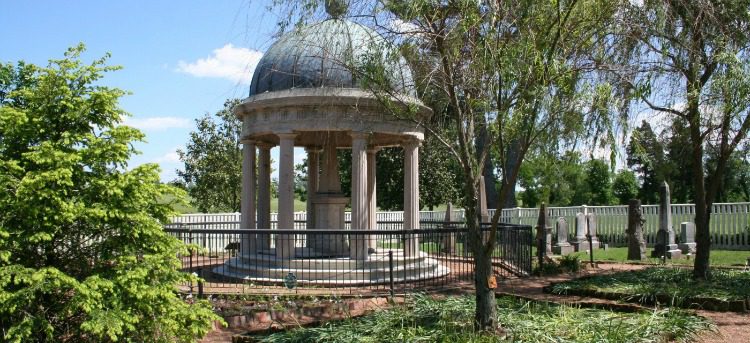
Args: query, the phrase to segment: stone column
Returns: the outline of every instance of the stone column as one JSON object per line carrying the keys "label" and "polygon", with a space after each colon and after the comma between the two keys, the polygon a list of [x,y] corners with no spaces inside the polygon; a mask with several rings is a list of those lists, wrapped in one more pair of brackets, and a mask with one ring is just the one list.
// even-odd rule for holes
{"label": "stone column", "polygon": [[575,251],[579,252],[589,250],[589,246],[586,237],[587,231],[588,233],[587,226],[586,216],[584,213],[578,212],[575,219],[576,232],[576,236],[573,244],[575,248]]}
{"label": "stone column", "polygon": [[[256,191],[255,187],[256,171],[256,165],[255,160],[256,154],[254,141],[243,141],[242,179],[241,210],[241,228],[247,230],[254,230],[256,222],[255,211],[256,213]],[[250,233],[241,236],[241,255],[248,255],[257,253],[256,236]]]}
{"label": "stone column", "polygon": [[[368,216],[368,204],[369,202],[367,184],[367,157],[366,152],[368,135],[364,133],[356,132],[351,133],[352,139],[352,152],[351,201],[351,230],[363,230],[367,229],[369,223]],[[350,257],[354,259],[366,259],[368,254],[367,250],[369,242],[369,238],[362,235],[351,235],[350,240]]]}
{"label": "stone column", "polygon": [[322,150],[316,147],[306,147],[307,159],[307,187],[306,216],[306,229],[315,229],[315,211],[312,198],[314,197],[318,190],[319,166],[319,157]]}
{"label": "stone column", "polygon": [[[294,140],[297,134],[291,133],[279,133],[278,136],[280,140],[279,170],[278,209],[278,229],[285,230],[290,230],[294,229],[294,194],[293,190],[294,176]],[[277,258],[293,258],[295,245],[294,239],[294,235],[276,235],[276,254]]]}
{"label": "stone column", "polygon": [[[415,230],[419,228],[419,188],[418,159],[419,141],[415,139],[411,139],[403,143],[404,153],[404,230]],[[417,256],[419,249],[419,238],[415,235],[407,235],[405,241],[404,252],[405,256]]]}
{"label": "stone column", "polygon": [[[369,222],[368,229],[373,230],[377,230],[377,206],[376,199],[377,201],[376,192],[376,155],[380,148],[371,148],[367,150],[367,187],[368,209],[368,220]],[[369,242],[368,247],[374,251],[377,247],[377,236],[371,236]]]}
{"label": "stone column", "polygon": [[675,242],[675,234],[672,227],[670,190],[668,185],[665,181],[660,188],[659,229],[657,233],[657,241],[652,252],[652,257],[681,258],[681,252]]}
{"label": "stone column", "polygon": [[538,219],[536,228],[537,252],[537,256],[539,260],[539,265],[543,264],[543,259],[544,257],[552,254],[551,243],[550,241],[551,239],[550,235],[551,229],[548,225],[547,220],[547,207],[545,203],[542,203],[539,210]]}
{"label": "stone column", "polygon": [[[267,230],[271,229],[270,201],[271,195],[271,164],[270,151],[273,145],[266,143],[257,144],[259,149],[258,178],[257,219],[257,228]],[[260,250],[266,250],[270,249],[270,235],[264,234],[257,237],[258,242],[257,247]]]}

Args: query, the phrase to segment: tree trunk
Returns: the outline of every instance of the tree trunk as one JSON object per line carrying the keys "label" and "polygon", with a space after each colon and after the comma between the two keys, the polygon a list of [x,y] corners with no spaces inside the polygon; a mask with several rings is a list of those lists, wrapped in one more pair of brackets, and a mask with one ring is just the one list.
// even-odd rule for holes
{"label": "tree trunk", "polygon": [[467,238],[474,258],[475,294],[475,313],[474,330],[479,331],[494,332],[498,326],[496,311],[496,303],[494,289],[490,288],[488,282],[491,275],[492,277],[491,249],[488,252],[485,246],[480,224],[480,212],[478,208],[479,203],[478,198],[478,188],[472,185],[476,184],[467,178],[464,184],[469,197],[465,200],[464,208],[466,216],[466,222],[468,229]]}
{"label": "tree trunk", "polygon": [[494,288],[490,288],[490,280],[493,276],[493,270],[491,260],[491,254],[485,253],[486,254],[475,255],[475,296],[476,304],[474,328],[478,331],[484,331],[494,333],[498,327],[495,292]]}
{"label": "tree trunk", "polygon": [[[506,152],[506,162],[504,166],[505,171],[504,175],[517,175],[519,166],[521,162],[518,157],[522,153],[520,144],[518,140],[514,138],[510,143]],[[513,208],[517,206],[515,187],[517,178],[513,177],[512,183],[507,184],[508,189],[505,196],[501,199],[503,208]]]}
{"label": "tree trunk", "polygon": [[697,243],[695,260],[694,264],[693,277],[697,279],[706,279],[709,273],[710,237],[709,225],[710,217],[710,211],[706,195],[705,180],[703,168],[703,140],[701,136],[700,118],[697,100],[693,101],[689,101],[689,127],[692,146],[692,150],[691,154],[695,200],[695,209],[696,243]]}

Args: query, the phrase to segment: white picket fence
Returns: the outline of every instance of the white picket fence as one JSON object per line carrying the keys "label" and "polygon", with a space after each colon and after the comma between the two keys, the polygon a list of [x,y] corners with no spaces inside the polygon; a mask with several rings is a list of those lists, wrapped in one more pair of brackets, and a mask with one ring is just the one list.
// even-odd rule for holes
{"label": "white picket fence", "polygon": [[[710,228],[713,248],[750,250],[750,203],[719,203],[713,205]],[[575,217],[577,213],[595,213],[597,222],[598,235],[602,241],[613,246],[623,246],[627,244],[625,232],[627,225],[627,206],[577,206],[573,207],[548,207],[550,222],[554,223],[555,218],[564,217],[569,224],[571,240],[575,234]],[[189,223],[206,225],[189,225],[193,228],[232,229],[239,228],[240,213],[219,213],[217,214],[186,214],[172,218],[174,223]],[[539,208],[513,208],[503,210],[502,222],[530,225],[534,226],[537,223]],[[644,231],[647,242],[652,245],[655,241],[658,228],[659,205],[643,205],[643,213],[646,221]],[[674,229],[679,235],[679,223],[684,222],[693,222],[695,210],[693,204],[674,204],[671,206]],[[403,222],[403,211],[383,211],[377,213],[377,220],[381,222]],[[420,220],[442,221],[445,217],[445,211],[421,211]],[[295,216],[295,229],[303,229],[306,212],[297,212]],[[402,226],[395,224],[381,224],[377,229],[397,229]],[[463,220],[463,210],[454,210],[453,218],[457,221]],[[276,223],[276,213],[271,213],[271,221]],[[345,216],[346,222],[351,219],[348,211]],[[490,210],[490,215],[494,214],[494,210]]]}

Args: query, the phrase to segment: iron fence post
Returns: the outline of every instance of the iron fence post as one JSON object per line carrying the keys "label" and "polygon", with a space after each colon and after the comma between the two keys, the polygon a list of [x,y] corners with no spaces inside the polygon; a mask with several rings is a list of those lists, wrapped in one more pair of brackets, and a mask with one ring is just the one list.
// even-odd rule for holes
{"label": "iron fence post", "polygon": [[592,242],[593,238],[588,232],[586,236],[589,244],[589,248],[590,262],[591,266],[594,266],[594,251]]}
{"label": "iron fence post", "polygon": [[389,262],[389,280],[390,294],[392,300],[394,297],[394,288],[393,267],[393,251],[389,250],[388,254]]}

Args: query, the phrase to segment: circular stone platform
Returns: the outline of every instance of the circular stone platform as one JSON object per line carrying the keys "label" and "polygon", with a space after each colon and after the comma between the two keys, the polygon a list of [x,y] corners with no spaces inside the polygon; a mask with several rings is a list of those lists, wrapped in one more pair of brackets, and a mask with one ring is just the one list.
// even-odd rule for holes
{"label": "circular stone platform", "polygon": [[[361,285],[386,284],[390,282],[390,274],[388,250],[378,249],[365,259],[352,259],[348,257],[332,258],[328,257],[296,258],[291,259],[277,258],[275,254],[275,248],[255,254],[232,258],[222,265],[212,269],[215,274],[232,279],[248,282],[269,283],[283,283],[285,278],[289,273],[293,273],[299,285]],[[406,257],[401,249],[393,249],[393,281],[397,283],[431,279],[445,276],[450,273],[449,268],[438,263],[438,261],[421,252],[416,256]],[[301,256],[304,248],[298,248],[297,256]]]}

